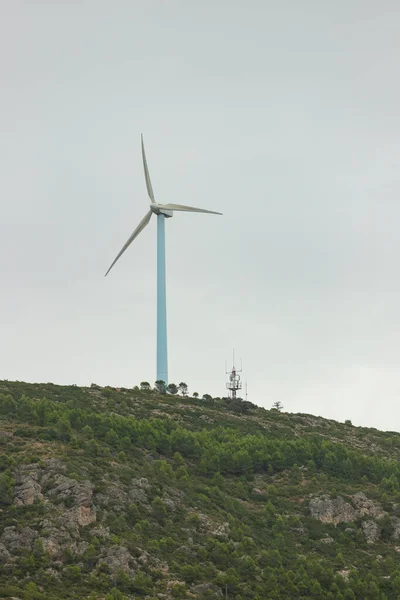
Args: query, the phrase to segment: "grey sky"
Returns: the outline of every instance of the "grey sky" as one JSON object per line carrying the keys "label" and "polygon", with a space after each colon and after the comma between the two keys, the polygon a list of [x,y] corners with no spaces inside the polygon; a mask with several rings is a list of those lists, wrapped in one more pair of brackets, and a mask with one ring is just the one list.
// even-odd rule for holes
{"label": "grey sky", "polygon": [[105,280],[103,274],[148,207],[140,151],[140,132],[144,133],[149,166],[157,200],[220,210],[225,216],[179,214],[167,222],[167,271],[170,380],[187,381],[192,391],[224,395],[224,362],[235,345],[248,381],[249,400],[268,407],[277,399],[290,411],[308,412],[386,429],[400,430],[400,322],[399,237],[400,147],[400,5],[394,0],[287,1],[88,1],[1,0],[0,5],[0,178],[1,210],[0,378],[67,383],[131,386],[155,378],[155,221],[150,224]]}

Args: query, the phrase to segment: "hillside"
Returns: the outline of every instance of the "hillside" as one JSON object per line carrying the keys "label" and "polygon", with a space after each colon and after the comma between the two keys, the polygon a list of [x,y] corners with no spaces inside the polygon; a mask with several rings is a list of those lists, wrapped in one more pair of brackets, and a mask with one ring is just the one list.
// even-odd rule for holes
{"label": "hillside", "polygon": [[0,381],[0,597],[26,599],[102,599],[127,598],[170,599],[174,598],[256,600],[272,599],[397,600],[400,596],[400,435],[304,415],[265,410],[243,401],[162,395],[152,390],[101,388],[93,384],[90,388]]}

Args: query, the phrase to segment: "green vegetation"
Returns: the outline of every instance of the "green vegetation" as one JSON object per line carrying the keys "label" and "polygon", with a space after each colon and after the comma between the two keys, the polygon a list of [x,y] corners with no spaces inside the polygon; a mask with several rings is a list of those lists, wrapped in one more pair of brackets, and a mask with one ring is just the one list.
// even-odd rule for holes
{"label": "green vegetation", "polygon": [[223,594],[234,600],[324,599],[339,600],[398,600],[400,594],[400,435],[304,415],[289,415],[277,406],[269,411],[240,400],[190,396],[185,382],[175,386],[157,382],[155,391],[147,381],[132,389],[101,388],[94,384],[89,388],[2,381],[0,385],[0,597],[53,599],[69,598],[149,598],[219,598]]}

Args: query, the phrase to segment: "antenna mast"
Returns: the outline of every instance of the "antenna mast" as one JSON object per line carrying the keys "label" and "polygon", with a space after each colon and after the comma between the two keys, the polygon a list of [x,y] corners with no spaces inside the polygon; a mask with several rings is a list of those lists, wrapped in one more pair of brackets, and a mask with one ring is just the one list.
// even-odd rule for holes
{"label": "antenna mast", "polygon": [[229,397],[233,399],[237,399],[237,392],[242,389],[242,384],[240,380],[240,376],[239,374],[242,370],[242,368],[236,370],[235,363],[235,353],[233,349],[233,366],[231,371],[225,371],[229,375],[229,379],[227,383],[226,382],[226,387],[229,391]]}

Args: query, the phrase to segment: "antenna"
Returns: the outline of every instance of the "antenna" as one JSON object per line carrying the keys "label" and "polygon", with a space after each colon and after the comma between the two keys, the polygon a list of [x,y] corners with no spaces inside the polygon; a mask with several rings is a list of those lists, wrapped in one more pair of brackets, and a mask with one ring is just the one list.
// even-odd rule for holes
{"label": "antenna", "polygon": [[240,376],[238,375],[242,370],[242,368],[236,370],[235,363],[235,351],[233,348],[233,363],[232,370],[228,372],[225,367],[226,372],[229,376],[229,380],[226,384],[226,387],[229,391],[229,397],[236,400],[237,395],[237,391],[242,389],[242,384],[240,380]]}

